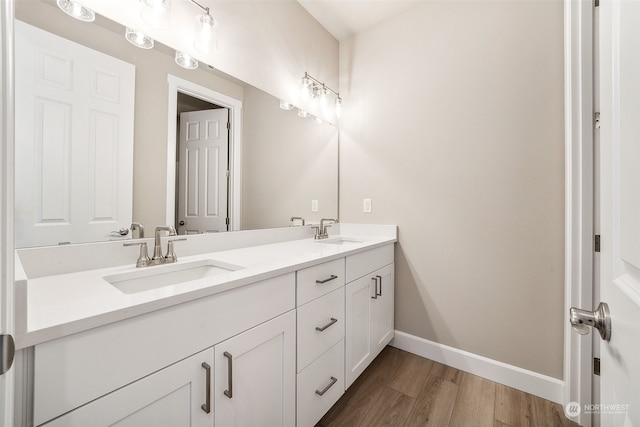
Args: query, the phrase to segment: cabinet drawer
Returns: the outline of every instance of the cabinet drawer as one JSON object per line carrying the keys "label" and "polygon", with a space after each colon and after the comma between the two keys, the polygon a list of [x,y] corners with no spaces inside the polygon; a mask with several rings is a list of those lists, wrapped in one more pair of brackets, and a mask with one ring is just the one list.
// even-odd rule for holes
{"label": "cabinet drawer", "polygon": [[345,294],[344,286],[297,309],[297,361],[298,373],[314,360],[343,338],[345,329],[344,306]]}
{"label": "cabinet drawer", "polygon": [[344,392],[344,340],[340,340],[337,344],[297,375],[297,426],[314,426],[339,398]]}
{"label": "cabinet drawer", "polygon": [[346,257],[346,282],[348,283],[361,277],[371,272],[394,262],[394,245],[392,244],[387,245]]}
{"label": "cabinet drawer", "polygon": [[344,275],[345,271],[345,261],[344,258],[332,261],[297,271],[297,305],[300,306],[310,301],[328,293],[344,285],[345,283]]}

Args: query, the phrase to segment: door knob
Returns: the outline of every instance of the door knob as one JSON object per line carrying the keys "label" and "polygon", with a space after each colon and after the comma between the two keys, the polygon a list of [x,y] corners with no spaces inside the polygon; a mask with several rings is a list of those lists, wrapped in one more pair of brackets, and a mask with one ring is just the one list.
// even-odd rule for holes
{"label": "door knob", "polygon": [[611,335],[611,322],[608,305],[605,303],[601,302],[598,306],[595,311],[589,311],[580,309],[573,307],[570,310],[570,323],[575,331],[583,335],[589,333],[589,326],[596,328],[599,332],[602,339],[606,341],[610,341]]}
{"label": "door knob", "polygon": [[185,224],[185,220],[184,222],[183,220],[179,222],[180,227],[181,226],[184,226]]}

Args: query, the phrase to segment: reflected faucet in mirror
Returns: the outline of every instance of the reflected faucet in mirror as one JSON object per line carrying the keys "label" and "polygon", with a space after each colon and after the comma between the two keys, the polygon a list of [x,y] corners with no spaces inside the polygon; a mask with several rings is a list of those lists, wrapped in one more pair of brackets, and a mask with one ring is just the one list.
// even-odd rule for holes
{"label": "reflected faucet in mirror", "polygon": [[136,230],[138,230],[138,238],[142,239],[143,237],[144,239],[144,227],[141,223],[135,222],[133,222],[130,227],[130,229],[132,233],[132,239],[133,237],[133,232]]}
{"label": "reflected faucet in mirror", "polygon": [[292,224],[290,225],[294,226],[296,225],[295,221],[297,220],[300,221],[302,226],[306,225],[305,224],[305,220],[303,217],[293,216],[295,217],[291,217],[290,221]]}

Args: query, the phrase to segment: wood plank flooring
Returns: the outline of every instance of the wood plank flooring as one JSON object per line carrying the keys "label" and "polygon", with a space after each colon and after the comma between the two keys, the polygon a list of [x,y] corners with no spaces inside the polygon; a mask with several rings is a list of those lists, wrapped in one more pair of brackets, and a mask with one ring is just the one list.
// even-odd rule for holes
{"label": "wood plank flooring", "polygon": [[315,427],[361,426],[366,427],[386,426],[409,427],[485,427],[573,427],[579,425],[565,418],[561,405],[409,353],[389,346],[382,352],[320,421]]}

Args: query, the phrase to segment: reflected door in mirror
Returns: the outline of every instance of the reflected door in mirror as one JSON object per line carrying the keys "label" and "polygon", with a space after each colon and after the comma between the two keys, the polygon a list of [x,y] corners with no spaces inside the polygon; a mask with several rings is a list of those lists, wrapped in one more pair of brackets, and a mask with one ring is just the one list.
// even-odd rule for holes
{"label": "reflected door in mirror", "polygon": [[195,234],[228,230],[227,208],[228,202],[228,166],[229,116],[227,108],[180,113],[180,118],[178,194],[178,201],[177,229],[179,234]]}
{"label": "reflected door in mirror", "polygon": [[15,241],[17,247],[50,245],[107,240],[113,230],[128,228],[131,223],[132,202],[133,140],[135,66],[18,21],[16,25],[16,78],[15,211]]}

